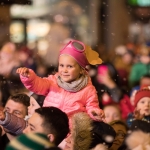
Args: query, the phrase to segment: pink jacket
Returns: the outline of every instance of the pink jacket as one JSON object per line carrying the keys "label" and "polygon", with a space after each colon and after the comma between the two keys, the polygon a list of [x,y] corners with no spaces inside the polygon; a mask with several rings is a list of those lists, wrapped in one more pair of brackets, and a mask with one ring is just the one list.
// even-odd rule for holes
{"label": "pink jacket", "polygon": [[69,117],[77,112],[87,112],[90,116],[90,112],[94,109],[95,111],[96,109],[100,110],[99,105],[99,103],[96,90],[94,86],[93,86],[90,77],[87,86],[78,92],[75,93],[69,92],[58,86],[56,79],[58,75],[58,74],[53,75],[49,75],[46,79],[46,77],[42,78],[37,76],[32,70],[30,70],[31,74],[30,77],[24,77],[20,75],[21,80],[25,87],[31,91],[40,95],[42,95],[46,96],[43,106],[53,106],[58,108],[65,112]]}

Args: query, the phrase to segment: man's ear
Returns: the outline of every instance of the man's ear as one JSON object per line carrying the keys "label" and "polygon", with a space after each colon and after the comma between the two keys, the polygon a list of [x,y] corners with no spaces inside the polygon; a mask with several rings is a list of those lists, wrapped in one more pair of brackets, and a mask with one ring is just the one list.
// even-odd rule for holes
{"label": "man's ear", "polygon": [[54,143],[55,138],[53,134],[48,134],[47,136],[50,142]]}

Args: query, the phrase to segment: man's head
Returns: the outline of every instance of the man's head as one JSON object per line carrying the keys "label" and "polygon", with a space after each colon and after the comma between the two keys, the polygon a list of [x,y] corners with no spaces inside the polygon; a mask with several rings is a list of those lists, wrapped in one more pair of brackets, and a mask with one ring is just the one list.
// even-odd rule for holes
{"label": "man's head", "polygon": [[9,97],[6,103],[4,110],[5,111],[9,113],[13,114],[18,117],[23,118],[27,115],[27,107],[29,106],[30,102],[30,97],[27,95],[23,93],[18,93],[20,94],[16,94]]}
{"label": "man's head", "polygon": [[69,131],[69,121],[67,115],[59,109],[54,107],[43,107],[35,110],[35,112],[28,121],[28,125],[24,131],[23,131],[24,133],[37,132],[43,133],[47,135],[50,141],[57,145],[66,137]]}

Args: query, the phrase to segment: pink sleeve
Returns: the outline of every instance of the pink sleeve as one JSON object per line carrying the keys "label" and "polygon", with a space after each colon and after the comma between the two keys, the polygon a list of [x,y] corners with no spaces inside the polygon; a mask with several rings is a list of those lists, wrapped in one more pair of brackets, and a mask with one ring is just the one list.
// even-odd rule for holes
{"label": "pink sleeve", "polygon": [[20,78],[25,87],[29,90],[35,93],[42,95],[47,95],[50,89],[51,82],[50,77],[46,78],[42,78],[37,76],[34,72],[34,71],[30,69],[29,72],[30,70],[30,75],[29,77],[25,77],[21,75],[20,74]]}
{"label": "pink sleeve", "polygon": [[88,88],[88,90],[86,98],[86,110],[89,115],[91,111],[95,109],[100,109],[99,104],[98,98],[96,90],[94,86],[90,86],[90,88]]}

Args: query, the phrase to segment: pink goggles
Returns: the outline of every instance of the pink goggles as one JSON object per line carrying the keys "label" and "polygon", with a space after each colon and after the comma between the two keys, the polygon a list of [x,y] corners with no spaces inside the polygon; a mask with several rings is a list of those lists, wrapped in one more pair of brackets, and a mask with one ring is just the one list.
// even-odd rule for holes
{"label": "pink goggles", "polygon": [[73,40],[71,41],[65,45],[65,46],[61,51],[60,49],[60,53],[59,57],[60,56],[64,54],[66,54],[72,56],[78,63],[81,67],[85,68],[89,63],[86,57],[85,52],[85,46],[82,42],[75,40]]}

